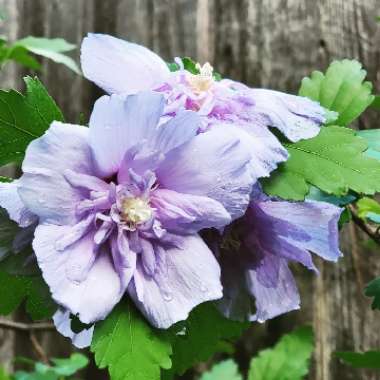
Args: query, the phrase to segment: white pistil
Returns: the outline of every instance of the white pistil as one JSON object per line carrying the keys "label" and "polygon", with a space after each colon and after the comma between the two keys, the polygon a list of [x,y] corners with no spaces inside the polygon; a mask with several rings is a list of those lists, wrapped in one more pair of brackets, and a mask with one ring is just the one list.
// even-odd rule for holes
{"label": "white pistil", "polygon": [[198,94],[208,90],[214,82],[213,73],[213,68],[207,61],[202,67],[198,62],[195,67],[199,70],[199,74],[194,75],[190,73],[187,79],[193,91]]}

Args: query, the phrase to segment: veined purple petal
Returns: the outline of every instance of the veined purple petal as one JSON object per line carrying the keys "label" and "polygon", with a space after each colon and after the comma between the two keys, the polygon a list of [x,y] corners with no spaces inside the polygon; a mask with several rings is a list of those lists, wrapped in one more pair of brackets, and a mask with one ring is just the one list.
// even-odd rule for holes
{"label": "veined purple petal", "polygon": [[[251,202],[245,216],[230,227],[225,238],[229,246],[222,251],[221,259],[225,295],[220,304],[225,314],[239,318],[246,317],[263,321],[299,307],[299,296],[292,276],[288,267],[288,261],[298,262],[310,269],[315,270],[309,250],[330,261],[336,261],[341,254],[338,245],[338,220],[342,209],[328,203],[311,201],[301,202],[288,202],[272,199],[261,193],[259,186],[254,186],[251,196]],[[251,307],[242,308],[242,300],[246,299],[247,292],[256,298],[256,315],[249,317]],[[235,282],[240,272],[240,279],[244,276],[246,284],[245,292],[239,293],[241,286],[241,281]],[[241,246],[235,246],[231,240],[237,238]],[[227,264],[233,259],[237,261],[235,266]]]}
{"label": "veined purple petal", "polygon": [[74,333],[71,328],[70,311],[63,309],[58,309],[56,313],[54,314],[53,319],[56,329],[60,333],[65,337],[69,338],[72,342],[75,347],[82,349],[90,346],[91,344],[94,329],[94,325],[89,328],[90,329],[85,329],[78,333]]}
{"label": "veined purple petal", "polygon": [[71,227],[66,226],[40,225],[36,229],[33,247],[44,278],[48,285],[55,301],[73,314],[78,316],[83,323],[89,323],[99,320],[104,319],[119,301],[123,294],[119,277],[114,268],[110,256],[101,252],[95,257],[96,253],[94,249],[93,233],[89,233],[77,242],[62,251],[58,251],[55,246],[57,240],[69,232]]}
{"label": "veined purple petal", "polygon": [[319,133],[321,125],[326,121],[326,110],[318,103],[304,97],[292,95],[265,89],[250,89],[249,93],[254,100],[255,104],[253,112],[265,116],[269,125],[277,128],[291,141],[295,142],[300,140],[314,137]]}
{"label": "veined purple petal", "polygon": [[195,112],[189,111],[180,111],[175,116],[165,123],[159,126],[156,133],[153,137],[151,142],[147,141],[149,145],[151,145],[153,150],[161,152],[165,154],[171,150],[176,148],[187,142],[197,135],[198,132],[202,125],[200,117]]}
{"label": "veined purple petal", "polygon": [[82,41],[81,52],[81,63],[83,72],[86,78],[94,82],[108,93],[125,94],[133,94],[140,91],[152,89],[166,80],[170,73],[166,63],[157,55],[145,47],[116,38],[108,35],[100,34],[90,34]]}
{"label": "veined purple petal", "polygon": [[12,220],[19,224],[20,227],[27,227],[33,224],[38,220],[37,216],[27,209],[19,196],[18,191],[19,181],[15,180],[15,181],[8,183],[0,183],[0,206],[7,210],[10,218]]}
{"label": "veined purple petal", "polygon": [[227,225],[231,221],[231,217],[222,204],[208,197],[179,193],[171,190],[159,189],[152,194],[152,205],[157,211],[158,216],[165,229],[175,232],[188,234],[197,232],[202,229],[211,227],[216,228],[220,228]]}
{"label": "veined purple petal", "polygon": [[[273,318],[279,315],[290,311],[299,309],[300,301],[299,294],[293,277],[287,265],[286,259],[275,258],[278,262],[278,279],[277,283],[270,286],[265,286],[258,278],[258,274],[256,270],[249,270],[247,273],[248,290],[256,298],[256,314],[250,318],[252,320],[257,320],[260,322]],[[269,266],[265,268],[261,268],[261,271],[272,270]]]}
{"label": "veined purple petal", "polygon": [[290,233],[284,239],[295,246],[305,250],[309,250],[323,258],[330,261],[337,261],[342,255],[339,249],[339,239],[338,222],[342,209],[326,202],[309,201],[301,202],[292,202],[268,201],[260,204],[260,208],[269,216],[285,221],[289,220],[292,225],[308,234],[310,238],[307,240],[294,239]]}
{"label": "veined purple petal", "polygon": [[27,209],[39,217],[41,221],[60,224],[73,224],[77,222],[76,209],[76,204],[82,200],[83,194],[80,190],[71,186],[63,174],[69,169],[77,173],[92,174],[93,170],[91,155],[88,143],[88,128],[53,122],[48,131],[41,137],[31,142],[27,149],[22,168],[24,173],[18,182],[18,192]]}
{"label": "veined purple petal", "polygon": [[166,249],[165,270],[157,270],[153,276],[148,276],[141,267],[138,267],[138,274],[128,288],[129,293],[140,310],[153,325],[159,328],[167,328],[178,321],[186,319],[190,311],[200,303],[217,299],[222,297],[222,289],[220,281],[220,268],[213,255],[199,236],[195,235],[182,238],[182,248]]}
{"label": "veined purple petal", "polygon": [[182,193],[205,196],[209,197],[221,203],[230,214],[233,219],[243,214],[249,201],[249,196],[247,195],[250,191],[254,180],[249,170],[250,154],[242,145],[238,137],[234,135],[233,128],[226,126],[221,126],[199,135],[186,144],[168,153],[165,159],[158,168],[157,175],[158,181],[165,188]]}
{"label": "veined purple petal", "polygon": [[135,252],[129,248],[129,244],[127,239],[123,231],[119,228],[118,234],[111,239],[111,250],[113,261],[114,267],[120,279],[121,285],[121,291],[127,288],[135,272],[137,259],[137,256]]}
{"label": "veined purple petal", "polygon": [[242,144],[251,154],[251,159],[249,164],[251,173],[254,178],[268,177],[273,170],[277,168],[278,164],[287,160],[288,158],[288,152],[281,144],[274,135],[270,132],[266,126],[260,124],[256,125],[252,123],[248,125],[244,124],[237,124],[234,128],[235,135],[239,137]]}
{"label": "veined purple petal", "polygon": [[97,170],[97,174],[102,177],[108,177],[117,173],[124,156],[129,149],[144,140],[149,141],[151,137],[155,134],[158,123],[163,111],[164,104],[164,100],[163,96],[157,93],[149,92],[145,92],[137,95],[123,96],[114,95],[110,97],[104,96],[95,103],[94,109],[89,122],[90,128],[89,138],[92,151]]}

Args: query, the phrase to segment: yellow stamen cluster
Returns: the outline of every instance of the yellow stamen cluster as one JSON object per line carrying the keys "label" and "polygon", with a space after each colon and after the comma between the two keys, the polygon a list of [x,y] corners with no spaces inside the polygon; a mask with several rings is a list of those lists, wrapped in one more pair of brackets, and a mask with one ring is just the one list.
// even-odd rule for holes
{"label": "yellow stamen cluster", "polygon": [[194,93],[199,94],[207,90],[211,87],[214,82],[213,73],[213,68],[208,62],[201,66],[198,62],[195,67],[201,72],[196,75],[190,73],[187,79]]}
{"label": "yellow stamen cluster", "polygon": [[142,199],[137,197],[138,198],[126,198],[122,201],[121,214],[124,221],[135,224],[138,224],[146,222],[152,218],[153,212],[147,200]]}

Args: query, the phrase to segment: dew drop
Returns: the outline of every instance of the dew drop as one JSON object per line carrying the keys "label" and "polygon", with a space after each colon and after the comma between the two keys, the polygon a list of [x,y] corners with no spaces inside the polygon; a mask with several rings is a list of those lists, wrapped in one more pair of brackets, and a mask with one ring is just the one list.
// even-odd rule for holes
{"label": "dew drop", "polygon": [[167,292],[166,291],[163,295],[163,299],[167,302],[173,301],[172,300],[173,298],[171,293]]}
{"label": "dew drop", "polygon": [[55,247],[56,251],[61,252],[65,249],[64,244],[63,246],[62,242],[58,241],[55,243]]}
{"label": "dew drop", "polygon": [[208,288],[203,284],[202,284],[200,290],[202,290],[200,291],[204,293],[208,292]]}

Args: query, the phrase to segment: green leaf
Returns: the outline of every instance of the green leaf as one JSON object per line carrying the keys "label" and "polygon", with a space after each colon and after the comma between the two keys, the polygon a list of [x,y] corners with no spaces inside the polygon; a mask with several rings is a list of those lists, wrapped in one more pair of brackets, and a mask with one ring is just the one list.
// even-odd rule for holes
{"label": "green leaf", "polygon": [[11,376],[10,378],[4,368],[0,366],[0,380],[11,380]]}
{"label": "green leaf", "polygon": [[34,372],[30,373],[23,371],[19,371],[14,374],[15,380],[60,380],[58,375],[53,372],[54,371],[49,371],[43,374]]}
{"label": "green leaf", "polygon": [[311,186],[308,194],[306,198],[310,200],[315,200],[317,201],[330,203],[337,206],[344,206],[351,203],[356,200],[355,196],[350,194],[343,196],[339,197],[332,195],[327,194],[322,191],[319,189],[313,186]]}
{"label": "green leaf", "polygon": [[332,62],[328,68],[325,74],[318,71],[314,71],[309,78],[307,77],[303,79],[299,94],[307,97],[318,102],[327,109],[338,112],[339,116],[335,124],[341,126],[347,126],[365,110],[373,101],[375,97],[371,94],[373,85],[369,82],[364,82],[366,75],[366,71],[362,69],[361,64],[355,60],[346,60]]}
{"label": "green leaf", "polygon": [[373,108],[377,110],[380,110],[380,97],[379,95],[375,95],[373,102],[371,104],[371,108]]}
{"label": "green leaf", "polygon": [[368,217],[369,212],[370,213],[379,214],[380,216],[380,204],[375,200],[367,197],[363,197],[365,198],[360,199],[356,204],[358,208],[358,213],[359,217],[364,218]]}
{"label": "green leaf", "polygon": [[239,374],[237,364],[231,359],[220,362],[214,365],[211,370],[205,373],[201,376],[200,380],[243,380],[243,376]]}
{"label": "green leaf", "polygon": [[37,320],[51,317],[56,309],[56,304],[51,300],[49,289],[43,280],[41,275],[28,276],[24,275],[10,275],[5,269],[10,259],[12,261],[14,254],[0,264],[0,315],[10,315],[24,300],[26,303],[26,310],[33,320]]}
{"label": "green leaf", "polygon": [[108,367],[110,374],[112,380],[123,380],[127,379],[140,380],[160,380],[160,368],[167,369],[171,367],[171,360],[172,348],[165,331],[152,328],[148,323],[137,311],[130,301],[122,301],[115,308],[105,321],[100,322],[95,325],[95,329],[91,347],[91,351],[95,353],[95,361],[100,368]]}
{"label": "green leaf", "polygon": [[214,354],[224,348],[221,343],[240,336],[249,325],[248,323],[243,323],[230,320],[222,316],[212,303],[203,303],[193,310],[185,323],[185,328],[184,333],[177,334],[173,342],[173,355],[172,359],[173,363],[172,372],[182,374],[190,367],[199,362],[206,361]]}
{"label": "green leaf", "polygon": [[18,63],[26,67],[34,70],[38,70],[41,68],[41,64],[32,56],[29,53],[27,49],[21,46],[16,46],[12,48],[7,48],[8,50],[6,56],[6,60],[5,62],[10,60]]}
{"label": "green leaf", "polygon": [[379,278],[372,280],[366,287],[364,291],[364,294],[368,297],[372,297],[374,298],[372,304],[372,309],[376,309],[380,310],[380,276]]}
{"label": "green leaf", "polygon": [[301,141],[294,143],[284,143],[291,157],[275,171],[270,178],[263,181],[264,190],[268,194],[280,197],[284,199],[302,200],[308,192],[309,185],[313,185],[326,193],[341,196],[345,195],[350,190],[365,194],[373,194],[380,189],[380,161],[367,157],[362,153],[368,148],[365,140],[355,135],[354,131],[349,129],[335,126],[330,126],[322,129],[319,135],[311,139]]}
{"label": "green leaf", "polygon": [[309,191],[309,187],[305,180],[303,176],[289,170],[284,166],[280,165],[278,169],[271,174],[270,178],[262,180],[263,190],[269,195],[273,195],[278,196],[284,199],[295,200],[304,200],[305,196]]}
{"label": "green leaf", "polygon": [[363,353],[353,352],[336,352],[335,355],[354,368],[378,369],[380,369],[380,351],[368,351]]}
{"label": "green leaf", "polygon": [[63,359],[57,358],[53,358],[52,361],[55,366],[51,368],[57,375],[64,376],[69,376],[73,375],[80,370],[84,368],[88,365],[89,361],[87,357],[82,354],[78,353],[74,353],[68,358]]}
{"label": "green leaf", "polygon": [[173,72],[178,71],[180,68],[178,64],[174,62],[170,62],[168,63],[167,64],[167,65],[170,71]]}
{"label": "green leaf", "polygon": [[194,61],[189,57],[183,57],[182,60],[184,67],[184,69],[193,74],[199,74],[200,72],[197,66],[197,63]]}
{"label": "green leaf", "polygon": [[313,351],[313,334],[311,328],[307,327],[302,327],[289,334],[283,336],[274,348],[261,351],[257,357],[252,359],[248,375],[248,380],[301,380],[308,372],[310,358]]}
{"label": "green leaf", "polygon": [[368,148],[365,154],[370,157],[380,160],[380,129],[374,129],[372,130],[367,130],[357,131],[357,135],[365,139],[368,145]]}
{"label": "green leaf", "polygon": [[45,88],[37,78],[26,77],[25,81],[27,89],[25,96],[13,90],[8,91],[0,90],[0,166],[14,161],[18,161],[22,160],[26,148],[31,141],[41,136],[49,127],[53,120],[63,121],[63,115],[53,100],[48,94]]}
{"label": "green leaf", "polygon": [[74,60],[63,53],[73,50],[76,46],[67,42],[64,39],[60,38],[51,39],[47,38],[39,38],[30,36],[23,39],[17,41],[13,46],[13,48],[21,47],[33,53],[50,59],[57,63],[61,63],[78,74],[82,74],[78,66]]}
{"label": "green leaf", "polygon": [[47,365],[43,363],[39,362],[35,363],[33,372],[26,372],[22,371],[16,372],[15,376],[15,380],[62,380],[62,379],[75,374],[80,370],[86,367],[89,362],[87,358],[83,355],[79,353],[74,353],[68,358],[61,359],[59,358],[55,358],[51,359],[54,365],[54,366]]}
{"label": "green leaf", "polygon": [[13,181],[13,178],[8,177],[4,176],[0,176],[0,182],[3,183],[9,183]]}

